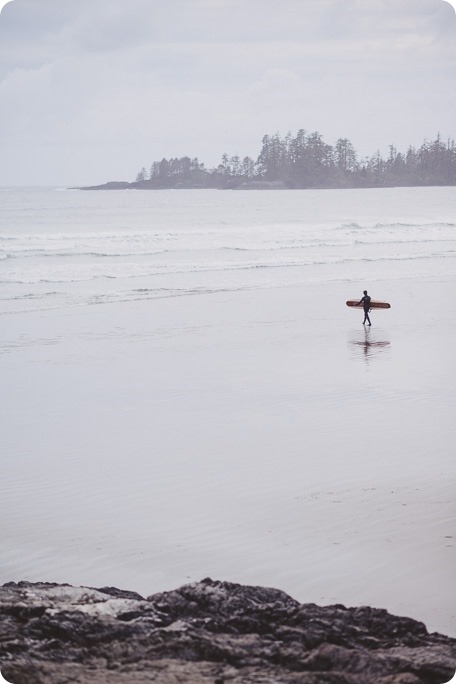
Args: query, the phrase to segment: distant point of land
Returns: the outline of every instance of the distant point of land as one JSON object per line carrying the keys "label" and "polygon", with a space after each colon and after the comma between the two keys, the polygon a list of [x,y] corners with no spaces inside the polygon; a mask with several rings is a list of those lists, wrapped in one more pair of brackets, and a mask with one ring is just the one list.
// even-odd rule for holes
{"label": "distant point of land", "polygon": [[153,162],[148,170],[143,166],[133,182],[121,181],[111,181],[101,185],[80,187],[81,190],[94,190],[209,189],[268,190],[319,188],[359,188],[429,186],[456,186],[456,145],[453,139],[444,140],[439,134],[432,142],[425,140],[419,148],[409,147],[406,152],[398,152],[394,145],[390,145],[388,158],[383,158],[378,150],[372,157],[360,158],[351,142],[346,138],[341,138],[333,145],[326,144],[319,132],[309,133],[301,129],[294,138],[290,133],[283,137],[278,134],[264,136],[258,158],[223,155],[221,163],[215,168],[209,169],[196,158],[185,157],[165,159]]}

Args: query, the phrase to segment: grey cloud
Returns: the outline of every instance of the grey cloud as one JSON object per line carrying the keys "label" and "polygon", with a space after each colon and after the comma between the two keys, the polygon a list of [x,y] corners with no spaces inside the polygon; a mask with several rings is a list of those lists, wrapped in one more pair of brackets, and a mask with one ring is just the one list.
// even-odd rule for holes
{"label": "grey cloud", "polygon": [[445,135],[453,135],[456,110],[455,66],[456,15],[444,0],[283,0],[279,8],[275,0],[130,0],[15,0],[0,15],[0,134],[6,167],[0,171],[0,182],[35,182],[24,161],[30,153],[47,156],[37,182],[100,182],[108,178],[131,176],[139,166],[162,156],[197,154],[210,164],[216,163],[224,151],[256,155],[262,134],[276,130],[319,129],[330,142],[346,134],[365,154],[380,145],[416,143],[439,130]]}

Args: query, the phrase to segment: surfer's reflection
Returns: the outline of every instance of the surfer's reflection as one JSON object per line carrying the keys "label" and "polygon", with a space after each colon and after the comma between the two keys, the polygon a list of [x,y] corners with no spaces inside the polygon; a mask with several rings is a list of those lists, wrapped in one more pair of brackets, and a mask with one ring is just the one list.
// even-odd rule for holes
{"label": "surfer's reflection", "polygon": [[390,344],[389,340],[383,340],[375,339],[376,333],[370,328],[365,328],[364,331],[359,333],[359,339],[354,339],[350,340],[350,344],[359,347],[363,350],[365,359],[367,362],[374,356],[389,348]]}

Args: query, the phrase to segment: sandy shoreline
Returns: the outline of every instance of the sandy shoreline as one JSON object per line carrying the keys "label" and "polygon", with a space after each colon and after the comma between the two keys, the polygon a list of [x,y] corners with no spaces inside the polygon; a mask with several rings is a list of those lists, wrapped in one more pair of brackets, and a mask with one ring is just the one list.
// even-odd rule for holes
{"label": "sandy shoreline", "polygon": [[453,421],[455,316],[446,303],[455,283],[408,281],[372,284],[375,297],[392,301],[392,310],[373,314],[373,328],[365,333],[358,312],[347,310],[344,301],[358,294],[352,284],[257,290],[12,316],[2,338],[1,370],[4,379],[5,467],[1,485],[0,515],[9,522],[1,544],[3,562],[0,580],[48,580],[95,586],[113,584],[144,593],[165,590],[209,575],[230,581],[279,587],[300,601],[380,606],[425,622],[429,630],[456,635],[456,609],[453,585],[455,563]]}

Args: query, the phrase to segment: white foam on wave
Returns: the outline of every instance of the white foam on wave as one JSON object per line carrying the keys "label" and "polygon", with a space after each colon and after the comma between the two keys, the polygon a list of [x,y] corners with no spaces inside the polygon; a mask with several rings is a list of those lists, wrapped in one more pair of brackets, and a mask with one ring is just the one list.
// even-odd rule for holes
{"label": "white foam on wave", "polygon": [[75,264],[72,269],[61,265],[55,265],[52,270],[39,263],[35,268],[13,268],[0,274],[0,282],[12,284],[55,283],[68,283],[88,281],[99,279],[127,279],[171,275],[208,273],[262,269],[281,269],[341,264],[353,264],[363,262],[391,262],[454,258],[456,254],[455,248],[437,251],[425,252],[390,253],[379,255],[369,255],[363,252],[356,256],[341,256],[330,254],[321,254],[312,258],[307,257],[290,259],[265,259],[259,256],[257,260],[229,261],[205,261],[149,263],[139,262],[115,263],[100,262]]}
{"label": "white foam on wave", "polygon": [[455,222],[416,222],[410,223],[365,221],[361,223],[336,224],[295,224],[268,224],[264,226],[240,226],[216,227],[204,229],[189,227],[182,231],[156,230],[146,231],[92,232],[6,234],[0,235],[0,250],[10,256],[29,258],[38,257],[91,257],[95,258],[136,256],[143,257],[167,253],[177,253],[224,250],[246,252],[296,250],[304,249],[348,247],[352,245],[419,243],[434,242],[452,242],[455,238]]}

